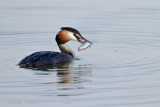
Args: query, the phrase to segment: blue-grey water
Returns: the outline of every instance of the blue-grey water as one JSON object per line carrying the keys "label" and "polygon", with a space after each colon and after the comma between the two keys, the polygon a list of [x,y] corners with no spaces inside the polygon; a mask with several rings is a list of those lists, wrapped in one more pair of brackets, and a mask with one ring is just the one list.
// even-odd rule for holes
{"label": "blue-grey water", "polygon": [[[47,106],[48,107],[97,107],[160,107],[160,0],[78,0],[4,0],[0,2],[0,84],[0,107],[30,107],[34,106],[41,107]],[[73,27],[80,31],[83,36],[91,41],[95,41],[92,47],[80,52],[78,50],[80,43],[71,40],[68,44],[75,52],[79,60],[76,60],[71,63],[45,70],[28,69],[20,68],[16,65],[21,59],[30,54],[37,51],[59,51],[55,41],[55,37],[60,28],[68,26]]]}

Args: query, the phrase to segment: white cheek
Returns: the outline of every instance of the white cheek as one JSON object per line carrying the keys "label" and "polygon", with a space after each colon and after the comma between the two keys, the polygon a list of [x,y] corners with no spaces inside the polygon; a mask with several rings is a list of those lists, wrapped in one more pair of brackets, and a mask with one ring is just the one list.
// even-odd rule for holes
{"label": "white cheek", "polygon": [[68,32],[69,39],[71,40],[78,41],[76,37],[74,36],[72,32]]}

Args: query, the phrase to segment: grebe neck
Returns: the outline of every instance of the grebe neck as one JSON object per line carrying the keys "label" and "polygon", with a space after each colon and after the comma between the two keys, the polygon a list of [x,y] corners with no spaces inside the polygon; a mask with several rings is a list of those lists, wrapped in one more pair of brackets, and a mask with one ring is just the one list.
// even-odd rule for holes
{"label": "grebe neck", "polygon": [[70,55],[74,57],[75,58],[76,57],[74,53],[69,47],[66,43],[62,44],[58,44],[59,48],[62,53],[65,53]]}

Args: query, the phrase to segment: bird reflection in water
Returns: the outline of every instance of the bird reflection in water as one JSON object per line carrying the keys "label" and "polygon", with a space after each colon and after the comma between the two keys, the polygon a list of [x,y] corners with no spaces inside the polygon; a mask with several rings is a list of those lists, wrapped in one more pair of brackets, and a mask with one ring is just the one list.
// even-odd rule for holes
{"label": "bird reflection in water", "polygon": [[[50,75],[51,72],[56,72],[57,78],[56,82],[51,81],[53,82],[51,83],[56,83],[57,91],[56,95],[59,96],[72,96],[83,95],[85,94],[78,89],[83,89],[87,88],[82,84],[85,82],[90,82],[92,81],[88,78],[91,76],[91,66],[90,64],[86,64],[78,65],[74,63],[70,62],[72,63],[66,63],[58,65],[45,67],[41,67],[37,68],[37,70],[41,70],[45,72],[39,72],[35,74],[38,75]],[[76,91],[78,92],[74,93]],[[45,83],[48,84],[50,83]],[[72,91],[74,90],[74,92]]]}
{"label": "bird reflection in water", "polygon": [[[57,89],[61,92],[56,95],[59,96],[74,96],[83,95],[87,93],[81,92],[79,89],[83,89],[87,88],[83,85],[83,82],[90,82],[89,77],[90,75],[91,77],[91,65],[83,64],[85,65],[78,65],[77,67],[73,67],[72,64],[71,65],[62,70],[61,70],[57,72],[58,82]],[[73,91],[74,89],[74,93]]]}
{"label": "bird reflection in water", "polygon": [[68,83],[79,83],[84,82],[86,81],[82,79],[83,77],[84,75],[84,77],[90,75],[91,74],[91,70],[89,66],[88,68],[88,65],[77,65],[79,66],[74,68],[70,67],[69,67],[66,69],[61,70],[57,72],[57,77],[58,75],[59,79],[58,83],[65,83],[63,84]]}

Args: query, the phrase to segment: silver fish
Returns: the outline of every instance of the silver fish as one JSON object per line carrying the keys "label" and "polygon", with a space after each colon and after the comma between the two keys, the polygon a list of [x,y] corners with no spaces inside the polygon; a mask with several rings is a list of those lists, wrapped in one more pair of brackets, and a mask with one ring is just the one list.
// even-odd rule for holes
{"label": "silver fish", "polygon": [[85,43],[84,41],[78,49],[80,51],[85,49],[89,47],[91,47],[92,43],[87,41],[85,41]]}

